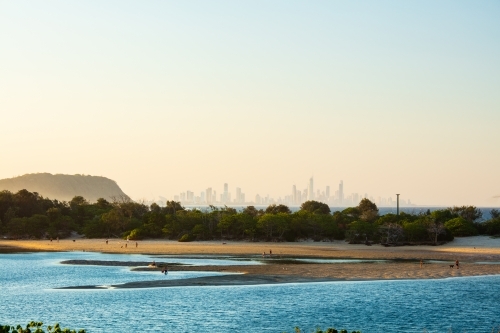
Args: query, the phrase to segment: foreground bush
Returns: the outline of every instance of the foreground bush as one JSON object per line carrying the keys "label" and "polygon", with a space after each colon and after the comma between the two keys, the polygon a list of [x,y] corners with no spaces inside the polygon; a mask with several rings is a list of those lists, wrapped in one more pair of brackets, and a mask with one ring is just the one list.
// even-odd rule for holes
{"label": "foreground bush", "polygon": [[83,329],[78,331],[66,328],[61,329],[58,323],[53,326],[47,326],[47,332],[43,328],[43,322],[36,322],[32,321],[27,324],[25,328],[20,325],[15,326],[17,327],[6,325],[7,326],[0,325],[0,333],[87,333]]}
{"label": "foreground bush", "polygon": [[[338,330],[334,328],[328,328],[324,330],[317,328],[315,331],[315,333],[349,333],[348,330],[344,329]],[[296,332],[294,333],[300,333],[302,332],[300,328],[299,327],[295,327],[294,331]],[[361,333],[361,331],[353,331],[350,333]]]}

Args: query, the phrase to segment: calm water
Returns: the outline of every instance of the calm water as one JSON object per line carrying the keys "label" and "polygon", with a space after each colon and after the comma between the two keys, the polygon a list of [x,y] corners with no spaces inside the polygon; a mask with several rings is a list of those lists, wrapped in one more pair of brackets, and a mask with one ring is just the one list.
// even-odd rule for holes
{"label": "calm water", "polygon": [[[191,287],[135,289],[75,290],[58,290],[52,288],[76,285],[104,285],[143,280],[185,278],[216,274],[199,272],[171,272],[166,276],[156,272],[133,272],[125,267],[75,266],[57,264],[63,259],[82,259],[145,261],[153,257],[134,255],[118,255],[87,253],[37,253],[33,254],[0,254],[0,324],[24,323],[34,319],[48,323],[60,322],[64,327],[85,328],[90,332],[136,332],[140,330],[150,332],[292,332],[297,325],[309,332],[318,326],[334,326],[338,328],[360,329],[364,332],[422,332],[425,327],[430,332],[447,332],[451,326],[454,332],[491,332],[493,327],[500,327],[500,276],[435,280],[384,281],[368,282],[344,282],[226,287]],[[212,259],[192,259],[205,264]]]}

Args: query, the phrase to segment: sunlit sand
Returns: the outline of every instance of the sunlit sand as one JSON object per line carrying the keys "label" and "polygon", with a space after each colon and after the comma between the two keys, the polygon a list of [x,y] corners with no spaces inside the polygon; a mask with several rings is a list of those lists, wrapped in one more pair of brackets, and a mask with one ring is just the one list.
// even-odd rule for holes
{"label": "sunlit sand", "polygon": [[[85,239],[81,238],[58,240],[1,240],[0,245],[4,249],[12,247],[17,249],[37,251],[86,251],[111,253],[183,255],[229,255],[252,256],[270,264],[263,265],[174,267],[170,270],[195,270],[246,273],[249,280],[264,276],[276,275],[282,277],[278,281],[293,282],[297,281],[304,282],[304,278],[334,280],[400,279],[433,278],[500,274],[500,264],[488,264],[500,261],[500,240],[482,236],[459,238],[442,246],[412,246],[392,247],[357,245],[351,245],[342,241],[326,242],[273,243],[269,242],[224,242],[220,241],[179,243],[175,241],[159,240],[136,241],[127,241],[119,239],[109,239],[107,245],[105,239]],[[278,258],[300,258],[298,257],[323,258],[401,259],[403,260],[378,263],[294,264],[281,263]],[[460,260],[460,269],[451,268],[455,260]],[[420,268],[420,260],[424,261]],[[272,257],[268,255],[272,250]]]}

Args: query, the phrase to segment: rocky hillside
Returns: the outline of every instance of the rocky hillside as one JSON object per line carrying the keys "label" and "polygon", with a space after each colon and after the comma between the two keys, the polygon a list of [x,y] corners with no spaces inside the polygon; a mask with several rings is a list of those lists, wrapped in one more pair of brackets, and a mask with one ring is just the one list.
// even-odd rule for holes
{"label": "rocky hillside", "polygon": [[0,180],[0,190],[7,190],[12,192],[16,192],[22,189],[25,189],[31,192],[37,192],[42,196],[63,201],[69,201],[75,196],[81,196],[91,202],[95,202],[99,198],[104,198],[109,201],[112,197],[127,196],[120,188],[115,181],[104,177],[83,175],[67,175],[59,174],[53,175],[49,173],[39,173],[35,174],[27,174],[22,176]]}

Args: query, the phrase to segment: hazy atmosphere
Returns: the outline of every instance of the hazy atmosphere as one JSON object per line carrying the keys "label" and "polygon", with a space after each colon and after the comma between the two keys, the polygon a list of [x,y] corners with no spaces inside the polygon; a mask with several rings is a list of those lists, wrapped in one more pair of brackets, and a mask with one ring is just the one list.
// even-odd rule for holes
{"label": "hazy atmosphere", "polygon": [[226,182],[232,194],[238,186],[250,201],[257,195],[279,197],[290,195],[294,184],[298,190],[306,189],[313,175],[315,191],[330,186],[333,193],[342,179],[345,192],[395,198],[396,193],[418,205],[455,205],[500,206],[500,129],[500,1],[428,1],[412,2],[390,1],[271,1],[151,1],[143,2],[119,1],[56,2],[0,1],[0,135],[1,148],[0,179],[41,172],[103,176],[114,180],[133,199],[171,198],[188,190],[198,194],[211,186],[220,195]]}

